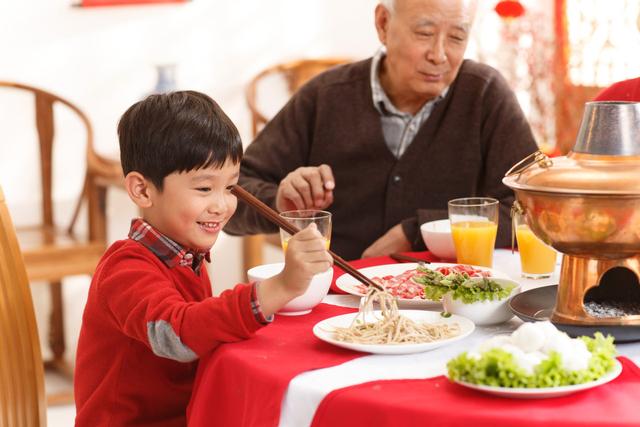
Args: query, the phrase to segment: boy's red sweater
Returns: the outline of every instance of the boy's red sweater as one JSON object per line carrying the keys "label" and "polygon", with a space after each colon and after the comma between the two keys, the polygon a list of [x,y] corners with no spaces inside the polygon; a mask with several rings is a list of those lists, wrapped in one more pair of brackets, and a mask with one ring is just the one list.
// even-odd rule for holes
{"label": "boy's red sweater", "polygon": [[[191,360],[216,348],[220,343],[238,341],[249,337],[262,326],[252,311],[251,298],[252,286],[239,285],[216,298],[212,298],[210,282],[205,267],[197,275],[189,266],[175,266],[171,269],[139,242],[124,239],[113,244],[101,259],[92,281],[84,313],[77,353],[75,376],[76,426],[186,426],[186,408],[190,397],[198,360]],[[152,346],[168,349],[168,353],[181,355],[183,362],[155,355]],[[158,331],[169,337],[169,341],[158,343]]]}

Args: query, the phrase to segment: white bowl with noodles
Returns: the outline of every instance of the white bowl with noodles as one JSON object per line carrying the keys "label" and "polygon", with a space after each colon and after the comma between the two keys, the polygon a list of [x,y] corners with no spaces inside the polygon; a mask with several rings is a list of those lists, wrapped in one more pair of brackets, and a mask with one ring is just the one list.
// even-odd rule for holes
{"label": "white bowl with noodles", "polygon": [[[276,313],[283,315],[300,315],[309,313],[313,308],[319,304],[328,293],[333,277],[333,268],[329,268],[327,271],[314,275],[306,291],[301,295],[291,300]],[[283,270],[284,266],[283,261],[278,263],[266,264],[257,266],[252,268],[246,272],[250,282],[259,282],[272,277],[278,274]]]}
{"label": "white bowl with noodles", "polygon": [[428,250],[443,261],[456,261],[456,254],[449,219],[443,219],[424,223],[420,227],[421,234],[424,242]]}
{"label": "white bowl with noodles", "polygon": [[462,316],[468,318],[477,325],[482,326],[493,325],[505,322],[509,320],[514,316],[508,305],[509,299],[514,295],[520,292],[520,285],[513,280],[494,277],[490,279],[503,287],[508,285],[513,287],[510,294],[504,298],[493,300],[478,301],[470,303],[466,303],[459,299],[454,299],[451,291],[447,293],[443,296],[442,302],[445,313],[446,312]]}

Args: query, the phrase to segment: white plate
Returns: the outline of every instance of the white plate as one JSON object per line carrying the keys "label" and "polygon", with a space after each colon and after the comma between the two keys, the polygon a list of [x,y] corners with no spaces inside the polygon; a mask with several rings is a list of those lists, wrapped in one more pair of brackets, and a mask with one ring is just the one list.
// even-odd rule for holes
{"label": "white plate", "polygon": [[[333,332],[335,327],[348,327],[358,313],[351,313],[332,317],[319,322],[314,326],[313,331],[315,336],[324,341],[337,346],[358,351],[376,354],[407,354],[425,352],[446,345],[450,344],[463,338],[472,333],[475,327],[472,321],[461,316],[453,315],[447,318],[442,317],[439,312],[419,310],[400,310],[400,314],[418,322],[441,323],[457,323],[460,327],[460,334],[453,337],[428,343],[412,344],[367,344],[349,343],[336,340]],[[374,311],[374,315],[380,317],[380,311]]]}
{"label": "white plate", "polygon": [[615,360],[615,365],[613,369],[597,380],[583,384],[564,386],[540,388],[518,388],[498,387],[474,384],[453,380],[452,381],[462,386],[501,397],[527,399],[550,398],[563,396],[602,385],[611,381],[618,377],[622,370],[622,366],[618,360]]}
{"label": "white plate", "polygon": [[[397,263],[393,264],[380,265],[359,269],[357,270],[369,278],[388,276],[396,276],[401,274],[408,270],[417,269],[418,263]],[[359,296],[365,296],[358,289],[359,281],[348,274],[344,273],[336,279],[336,286],[340,289],[349,294]],[[441,302],[422,299],[414,299],[398,298],[399,307],[410,308],[442,309]],[[508,275],[500,271],[486,267],[476,266],[472,267],[491,272],[491,277],[511,279]],[[434,269],[441,267],[451,267],[459,264],[451,263],[431,263],[426,265],[427,268]]]}

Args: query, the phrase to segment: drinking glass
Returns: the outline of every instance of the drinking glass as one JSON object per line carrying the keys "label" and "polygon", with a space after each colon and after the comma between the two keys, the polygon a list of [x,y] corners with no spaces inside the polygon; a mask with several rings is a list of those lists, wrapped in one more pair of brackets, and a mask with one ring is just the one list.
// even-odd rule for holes
{"label": "drinking glass", "polygon": [[[320,234],[324,237],[326,248],[329,249],[331,236],[332,225],[330,212],[318,210],[292,210],[281,212],[279,215],[284,219],[301,230],[305,228],[311,223],[315,223]],[[281,243],[283,250],[286,251],[291,234],[280,228]]]}
{"label": "drinking glass", "polygon": [[557,252],[551,247],[547,245],[535,235],[529,227],[526,222],[525,216],[518,212],[514,212],[512,219],[517,241],[521,262],[522,278],[538,279],[550,277],[555,269],[556,258]]}
{"label": "drinking glass", "polygon": [[498,200],[486,197],[471,197],[449,200],[448,205],[448,210],[454,244],[458,263],[492,267],[493,255],[498,225]]}

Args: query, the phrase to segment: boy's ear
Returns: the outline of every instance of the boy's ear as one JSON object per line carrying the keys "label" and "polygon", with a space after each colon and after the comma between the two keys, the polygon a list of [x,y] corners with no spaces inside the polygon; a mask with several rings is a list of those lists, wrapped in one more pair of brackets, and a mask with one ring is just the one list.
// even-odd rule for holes
{"label": "boy's ear", "polygon": [[152,185],[143,175],[138,172],[133,171],[125,176],[125,187],[128,194],[132,201],[140,208],[148,208],[152,206],[151,190],[150,186]]}

